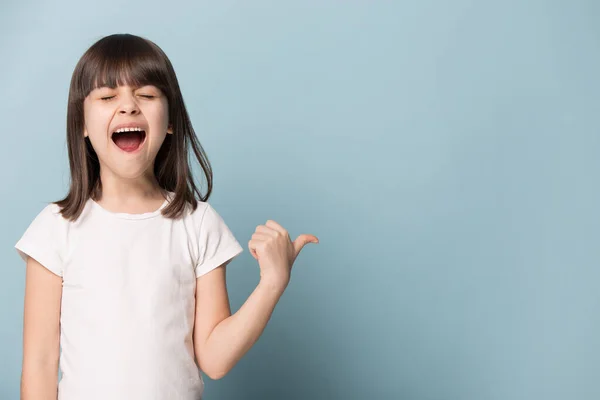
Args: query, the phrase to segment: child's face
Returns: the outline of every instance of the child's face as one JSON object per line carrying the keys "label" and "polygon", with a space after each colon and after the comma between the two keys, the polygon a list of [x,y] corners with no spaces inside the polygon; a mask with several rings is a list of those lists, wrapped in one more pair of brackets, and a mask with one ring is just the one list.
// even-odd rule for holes
{"label": "child's face", "polygon": [[[120,86],[114,89],[103,87],[95,89],[84,99],[84,117],[85,125],[84,136],[89,137],[91,144],[98,156],[101,167],[108,168],[114,173],[120,176],[130,178],[138,177],[153,170],[154,161],[167,133],[172,133],[168,119],[168,102],[165,96],[157,87],[150,85],[137,88],[126,86]],[[138,149],[133,152],[127,152],[118,147],[113,140],[112,135],[117,126],[126,123],[136,123],[145,130],[145,139]]]}

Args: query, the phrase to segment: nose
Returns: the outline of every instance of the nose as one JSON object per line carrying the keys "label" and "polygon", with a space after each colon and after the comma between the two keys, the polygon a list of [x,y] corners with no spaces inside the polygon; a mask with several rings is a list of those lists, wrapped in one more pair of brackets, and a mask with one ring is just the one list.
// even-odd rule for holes
{"label": "nose", "polygon": [[134,98],[134,96],[129,95],[125,95],[121,97],[123,99],[119,107],[119,113],[124,114],[130,114],[135,115],[139,113],[139,108]]}

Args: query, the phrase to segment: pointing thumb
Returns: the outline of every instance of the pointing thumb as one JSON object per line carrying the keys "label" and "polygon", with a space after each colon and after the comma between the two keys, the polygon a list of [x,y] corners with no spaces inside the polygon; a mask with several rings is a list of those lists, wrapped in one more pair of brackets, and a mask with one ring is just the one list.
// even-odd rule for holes
{"label": "pointing thumb", "polygon": [[307,243],[311,243],[311,242],[316,244],[320,242],[319,241],[317,237],[313,235],[305,234],[301,234],[303,235],[299,235],[293,243],[295,252],[295,257],[298,257],[297,256],[302,249]]}

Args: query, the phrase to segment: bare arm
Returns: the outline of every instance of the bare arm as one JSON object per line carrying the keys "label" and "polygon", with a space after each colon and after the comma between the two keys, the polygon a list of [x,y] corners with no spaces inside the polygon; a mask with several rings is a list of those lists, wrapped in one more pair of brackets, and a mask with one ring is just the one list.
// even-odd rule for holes
{"label": "bare arm", "polygon": [[196,314],[194,332],[194,343],[196,356],[200,367],[211,379],[219,379],[226,375],[254,344],[263,332],[283,291],[261,282],[238,311],[231,315],[225,280],[225,264],[197,279],[196,304]]}
{"label": "bare arm", "polygon": [[23,360],[21,382],[21,400],[56,400],[59,356],[59,344],[60,308],[62,293],[62,278],[51,272],[34,259],[28,256],[26,267],[26,279],[24,305],[23,338]]}

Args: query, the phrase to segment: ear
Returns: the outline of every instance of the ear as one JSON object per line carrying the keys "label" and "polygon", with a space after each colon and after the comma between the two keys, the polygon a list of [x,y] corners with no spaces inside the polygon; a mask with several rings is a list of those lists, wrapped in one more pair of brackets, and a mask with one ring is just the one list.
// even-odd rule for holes
{"label": "ear", "polygon": [[85,127],[84,129],[84,138],[87,137],[88,137],[87,129]]}
{"label": "ear", "polygon": [[168,125],[167,133],[169,134],[173,134],[173,129],[171,124]]}

